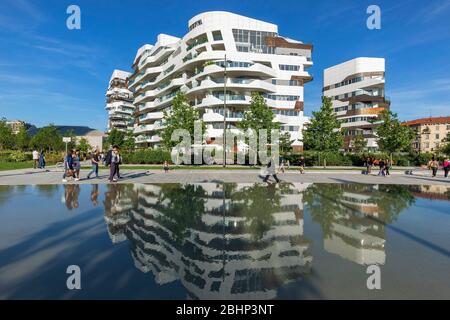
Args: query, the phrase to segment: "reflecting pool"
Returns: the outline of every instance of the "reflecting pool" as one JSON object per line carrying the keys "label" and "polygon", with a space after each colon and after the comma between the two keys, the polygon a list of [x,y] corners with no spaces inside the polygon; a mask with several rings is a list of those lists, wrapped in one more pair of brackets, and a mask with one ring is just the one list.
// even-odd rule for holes
{"label": "reflecting pool", "polygon": [[[0,186],[0,299],[40,299],[44,298],[71,299],[135,299],[354,299],[450,299],[450,186],[422,186],[284,183],[280,184],[226,184],[213,182],[192,184],[148,184]],[[76,264],[80,269],[81,290],[69,290],[67,267]]]}

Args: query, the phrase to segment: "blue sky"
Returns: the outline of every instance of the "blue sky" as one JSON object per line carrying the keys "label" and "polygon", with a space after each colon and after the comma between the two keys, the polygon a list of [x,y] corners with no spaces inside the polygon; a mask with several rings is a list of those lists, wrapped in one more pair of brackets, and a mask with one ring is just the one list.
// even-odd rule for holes
{"label": "blue sky", "polygon": [[[137,49],[145,43],[154,43],[159,32],[181,37],[186,33],[188,19],[202,11],[225,10],[278,24],[280,35],[314,44],[313,59],[314,65],[310,70],[315,80],[305,85],[305,112],[308,116],[321,105],[322,69],[358,56],[381,57],[386,58],[386,94],[392,101],[392,109],[404,120],[427,116],[450,115],[450,0],[418,0],[378,1],[352,0],[345,1],[313,0],[251,0],[173,0],[167,1],[145,0],[0,0],[0,118],[21,119],[39,126],[51,123],[62,125],[87,125],[97,129],[106,129],[105,95],[112,69],[130,70]],[[67,30],[66,25],[66,9],[71,3],[81,7],[81,30]],[[381,30],[366,29],[366,7],[375,3],[381,7]]]}

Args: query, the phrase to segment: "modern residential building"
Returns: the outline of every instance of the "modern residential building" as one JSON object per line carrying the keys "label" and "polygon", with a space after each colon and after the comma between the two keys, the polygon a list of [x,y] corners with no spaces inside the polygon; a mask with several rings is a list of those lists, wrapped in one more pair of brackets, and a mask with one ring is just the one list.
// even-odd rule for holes
{"label": "modern residential building", "polygon": [[390,106],[390,102],[385,96],[385,60],[382,58],[373,58],[359,57],[325,69],[323,75],[323,95],[332,98],[333,107],[338,119],[342,122],[341,127],[345,128],[344,149],[348,151],[352,149],[352,140],[357,134],[362,134],[367,141],[367,150],[375,150],[378,148],[375,130],[376,126],[380,123],[379,116],[380,112]]}
{"label": "modern residential building", "polygon": [[435,151],[444,144],[448,141],[447,139],[450,134],[450,116],[446,116],[442,117],[434,117],[422,118],[403,122],[403,124],[410,127],[416,131],[416,137],[412,145],[413,149],[419,152],[430,152]]}
{"label": "modern residential building", "polygon": [[134,119],[133,114],[134,113],[133,98],[131,91],[128,88],[128,79],[132,74],[128,72],[119,70],[114,70],[110,79],[108,89],[106,93],[106,106],[105,108],[108,112],[108,125],[107,130],[108,132],[114,128],[122,131],[129,130],[133,130]]}
{"label": "modern residential building", "polygon": [[[312,45],[278,35],[277,25],[227,12],[216,11],[199,14],[189,21],[187,34],[180,38],[162,34],[158,35],[155,45],[146,44],[139,49],[133,63],[134,72],[129,78],[129,88],[134,94],[134,105],[136,109],[136,121],[134,129],[137,145],[141,147],[158,146],[160,142],[159,131],[164,128],[163,111],[170,109],[172,100],[178,91],[185,92],[192,106],[198,108],[207,128],[207,142],[212,143],[223,134],[224,98],[227,100],[226,116],[228,128],[234,129],[249,106],[252,92],[259,92],[265,97],[268,105],[273,111],[283,131],[289,131],[295,148],[302,149],[302,128],[307,119],[303,114],[304,104],[304,84],[312,79],[307,69],[312,66]],[[226,83],[224,78],[226,64]]]}

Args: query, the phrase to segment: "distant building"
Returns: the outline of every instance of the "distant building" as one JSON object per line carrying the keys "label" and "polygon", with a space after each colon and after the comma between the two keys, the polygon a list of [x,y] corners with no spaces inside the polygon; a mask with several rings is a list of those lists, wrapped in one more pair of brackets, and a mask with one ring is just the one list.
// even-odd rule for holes
{"label": "distant building", "polygon": [[94,150],[96,149],[100,151],[103,150],[103,141],[106,136],[104,132],[91,128],[84,126],[56,126],[57,129],[62,136],[67,135],[71,133],[75,135],[77,144],[82,138],[85,138],[89,144]]}
{"label": "distant building", "polygon": [[323,95],[332,98],[333,108],[337,117],[341,122],[341,128],[345,128],[344,143],[344,148],[347,152],[352,149],[352,141],[356,135],[362,134],[367,142],[367,149],[372,150],[378,149],[377,138],[375,132],[376,126],[380,124],[379,115],[382,110],[389,108],[390,103],[385,96],[385,60],[382,58],[375,58],[359,57],[325,69],[323,74],[324,78],[323,83]]}
{"label": "distant building", "polygon": [[14,134],[17,134],[20,130],[20,129],[26,125],[27,124],[23,121],[19,120],[9,120],[11,121],[6,121],[6,125],[10,127]]}
{"label": "distant building", "polygon": [[450,115],[445,117],[434,117],[422,118],[414,120],[403,122],[403,124],[415,130],[416,134],[416,137],[412,145],[413,149],[418,152],[430,152],[435,151],[445,143],[448,135],[450,134]]}

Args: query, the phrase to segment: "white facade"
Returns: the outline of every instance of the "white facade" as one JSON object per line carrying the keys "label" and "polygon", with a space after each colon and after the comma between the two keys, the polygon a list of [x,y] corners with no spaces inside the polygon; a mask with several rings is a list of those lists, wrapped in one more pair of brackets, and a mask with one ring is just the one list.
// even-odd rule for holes
{"label": "white facade", "polygon": [[308,120],[303,114],[304,84],[312,79],[307,70],[312,65],[311,56],[312,46],[280,36],[276,25],[227,12],[207,12],[198,15],[189,20],[188,26],[189,32],[182,38],[160,34],[155,45],[146,44],[138,50],[133,66],[134,72],[129,79],[129,87],[134,93],[134,104],[137,116],[134,130],[137,146],[151,146],[158,145],[160,141],[158,132],[164,128],[163,111],[170,109],[172,99],[178,91],[184,92],[192,105],[198,108],[206,124],[208,139],[213,140],[223,134],[224,92],[224,59],[226,54],[227,62],[227,119],[228,127],[233,129],[238,121],[242,120],[243,112],[249,108],[251,92],[259,92],[265,96],[268,106],[272,108],[283,131],[289,131],[295,146],[301,146],[303,124]]}
{"label": "white facade", "polygon": [[372,149],[377,149],[377,140],[374,129],[378,121],[379,113],[384,109],[389,108],[389,102],[385,97],[385,62],[384,58],[373,58],[359,57],[331,67],[324,70],[323,77],[323,96],[332,97],[333,107],[338,119],[342,121],[341,127],[347,129],[345,135],[345,149],[352,149],[351,140],[358,134],[362,134],[367,140],[367,148]]}
{"label": "white facade", "polygon": [[114,70],[109,82],[109,86],[106,95],[106,109],[108,113],[108,126],[107,130],[108,132],[115,128],[116,129],[124,131],[133,129],[134,118],[133,116],[134,110],[132,93],[128,88],[128,79],[132,74],[128,72],[119,70]]}

